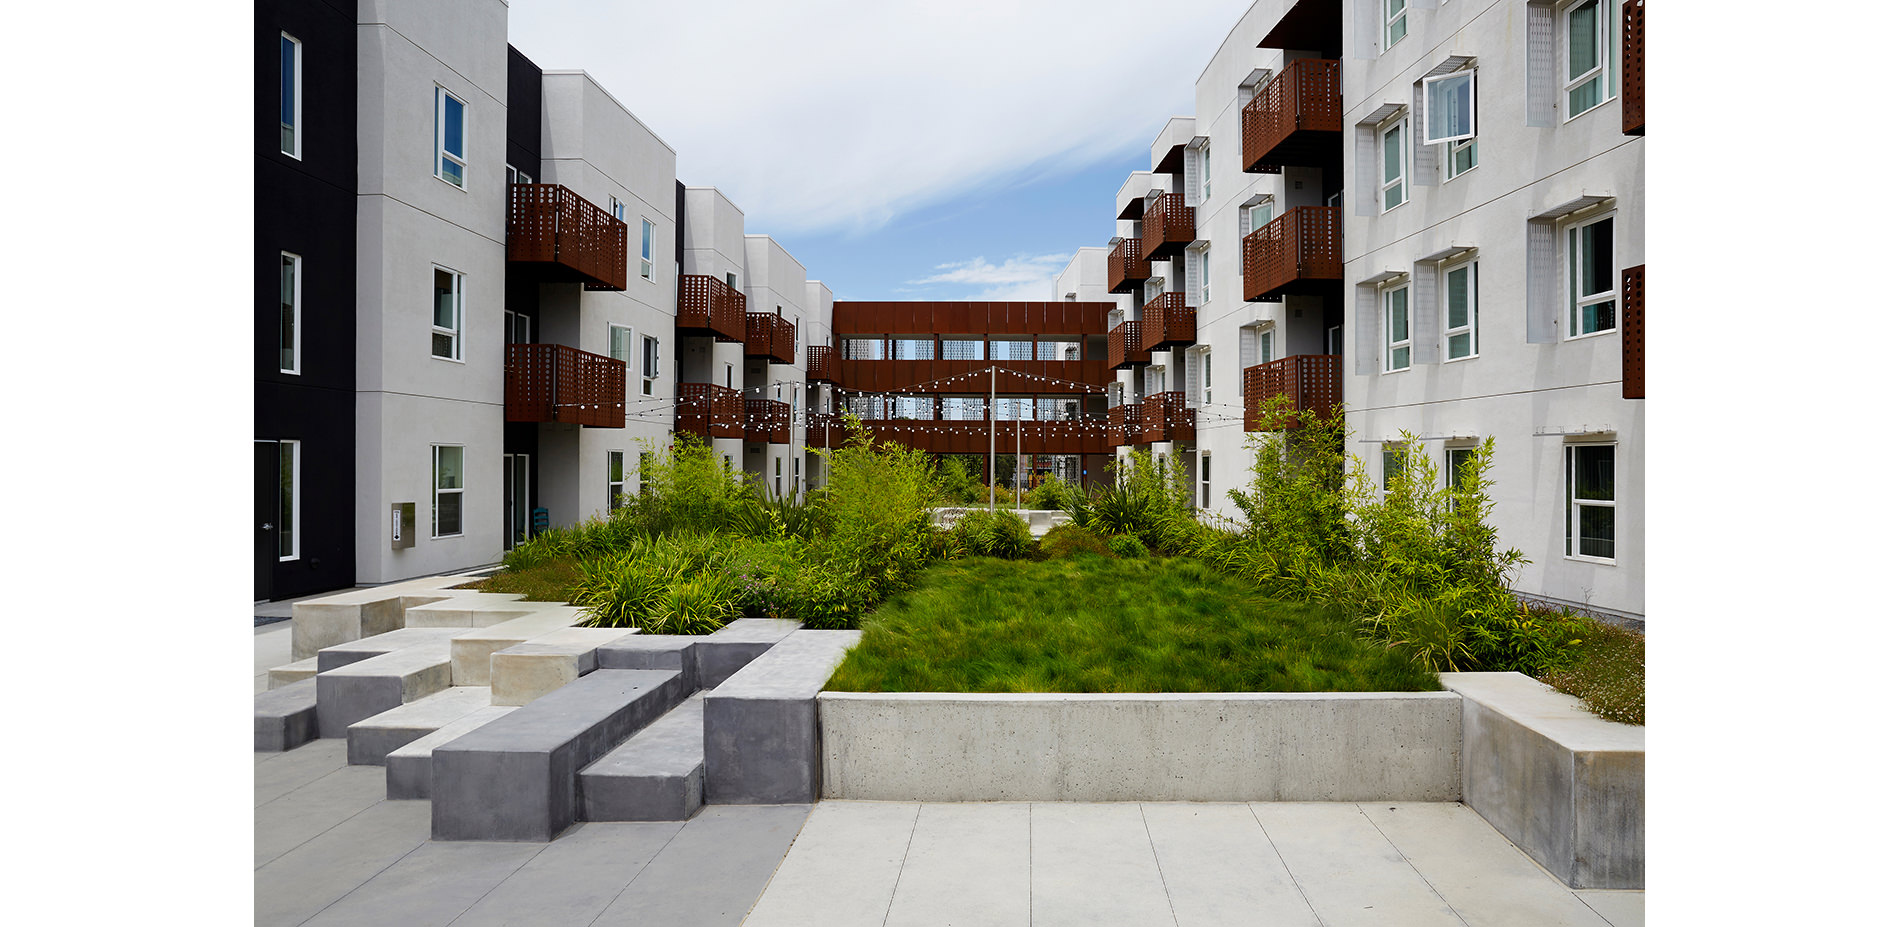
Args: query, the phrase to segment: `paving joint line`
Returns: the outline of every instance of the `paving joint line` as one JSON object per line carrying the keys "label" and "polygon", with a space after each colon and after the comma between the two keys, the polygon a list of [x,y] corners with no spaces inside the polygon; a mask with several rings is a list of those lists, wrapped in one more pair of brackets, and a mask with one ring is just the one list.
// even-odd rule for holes
{"label": "paving joint line", "polygon": [[485,891],[476,899],[467,905],[451,919],[450,924],[464,916],[490,894],[515,875],[529,862],[536,858],[555,842],[551,840],[526,858],[505,876]]}
{"label": "paving joint line", "polygon": [[907,838],[904,854],[900,859],[899,871],[893,885],[890,897],[887,901],[886,912],[879,924],[887,926],[890,912],[894,906],[895,895],[900,884],[903,871],[908,860],[908,854],[913,843],[918,822],[921,818],[921,810],[924,804],[920,801],[916,806],[916,813],[913,818],[912,828]]}
{"label": "paving joint line", "polygon": [[1311,901],[1299,879],[1292,871],[1284,855],[1278,848],[1270,833],[1258,816],[1255,802],[1246,802],[1248,809],[1276,857],[1286,871],[1292,883],[1301,896],[1303,902],[1307,904],[1314,919],[1324,927],[1325,921]]}
{"label": "paving joint line", "polygon": [[[388,800],[384,798],[377,800],[318,832],[260,864],[254,866],[254,873],[270,863],[296,850],[367,811]],[[254,818],[256,811],[289,797],[297,792],[310,787],[337,773],[351,768],[345,765],[308,783],[254,808]]]}
{"label": "paving joint line", "polygon": [[1142,821],[1145,835],[1149,843],[1151,856],[1155,861],[1158,876],[1162,883],[1164,891],[1164,898],[1168,903],[1170,911],[1170,917],[1178,927],[1179,921],[1172,905],[1171,893],[1168,887],[1166,877],[1158,857],[1158,850],[1155,846],[1149,826],[1145,816],[1145,803],[1137,802],[1138,813]]}
{"label": "paving joint line", "polygon": [[639,867],[616,894],[589,922],[589,927],[598,922],[605,912],[613,907],[637,878],[665,851],[684,829],[689,820],[680,822],[680,827]]}
{"label": "paving joint line", "polygon": [[1355,802],[1354,807],[1386,842],[1394,849],[1428,888],[1462,924],[1471,927],[1461,912],[1446,899],[1433,883],[1418,870],[1416,865],[1411,859],[1383,830],[1365,810],[1365,803]]}
{"label": "paving joint line", "polygon": [[425,837],[417,846],[413,847],[379,870],[329,902],[321,908],[302,921],[298,922],[299,926],[306,924],[320,916],[331,907],[350,896],[376,878],[382,875],[424,846],[428,845],[431,841]]}
{"label": "paving joint line", "polygon": [[748,906],[745,915],[741,919],[741,923],[746,920],[755,909],[757,904],[776,877],[797,840],[802,835],[804,827],[808,824],[811,816],[816,810],[821,800],[814,800],[808,808],[806,817],[800,824],[799,832],[795,834],[775,865],[772,873],[768,878],[758,894]]}

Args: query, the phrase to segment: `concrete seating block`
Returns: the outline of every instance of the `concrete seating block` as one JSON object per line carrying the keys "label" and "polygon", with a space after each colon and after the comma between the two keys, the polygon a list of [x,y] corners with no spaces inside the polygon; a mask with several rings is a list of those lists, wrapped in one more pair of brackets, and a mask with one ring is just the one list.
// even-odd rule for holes
{"label": "concrete seating block", "polygon": [[363,589],[355,589],[294,604],[292,608],[292,655],[294,660],[307,659],[326,647],[402,628],[404,609],[448,597],[443,587],[466,582],[463,577],[429,577]]}
{"label": "concrete seating block", "polygon": [[352,724],[347,731],[347,758],[350,765],[382,765],[389,752],[456,721],[477,709],[488,707],[490,694],[486,687],[450,687],[439,692],[393,708]]}
{"label": "concrete seating block", "polygon": [[494,653],[491,659],[490,682],[493,704],[523,706],[594,671],[597,667],[596,650],[603,645],[635,633],[625,629],[577,628],[570,627],[549,632]]}
{"label": "concrete seating block", "polygon": [[817,800],[820,784],[819,738],[817,696],[849,649],[861,639],[862,631],[797,630],[706,694],[704,716],[705,789],[708,803],[747,804],[807,803]]}
{"label": "concrete seating block", "polygon": [[425,799],[430,797],[432,774],[431,758],[435,747],[453,740],[517,709],[511,706],[497,706],[487,705],[479,708],[423,736],[390,751],[384,758],[383,764],[386,770],[386,798],[394,800]]}
{"label": "concrete seating block", "polygon": [[580,772],[579,787],[582,821],[684,821],[703,806],[703,695],[695,695]]}
{"label": "concrete seating block", "polygon": [[596,669],[638,669],[671,670],[680,674],[680,683],[689,692],[699,691],[699,664],[692,651],[707,637],[696,634],[636,634],[600,646],[594,653]]}
{"label": "concrete seating block", "polygon": [[319,734],[323,737],[345,737],[351,724],[450,687],[450,663],[446,647],[420,646],[383,654],[320,673],[315,677],[318,711]]}
{"label": "concrete seating block", "polygon": [[1444,673],[1442,684],[1463,697],[1463,801],[1569,887],[1580,889],[1643,889],[1645,885],[1645,728],[1598,719],[1576,700],[1519,673]]}
{"label": "concrete seating block", "polygon": [[439,840],[550,841],[578,820],[577,773],[634,733],[665,714],[685,698],[678,673],[652,670],[603,670],[589,675],[454,740],[435,746],[431,758],[432,837]]}
{"label": "concrete seating block", "polygon": [[313,678],[318,672],[318,658],[310,658],[270,669],[267,675],[267,689],[275,689],[291,683]]}
{"label": "concrete seating block", "polygon": [[779,619],[738,619],[713,634],[704,636],[693,652],[698,687],[709,689],[717,687],[746,665],[799,628],[798,621]]}
{"label": "concrete seating block", "polygon": [[539,609],[544,603],[526,602],[520,594],[487,593],[468,591],[459,591],[447,598],[406,608],[404,614],[404,628],[466,628],[487,626],[529,614]]}
{"label": "concrete seating block", "polygon": [[269,690],[254,697],[254,750],[261,752],[280,752],[296,748],[316,738],[318,730],[316,681],[307,679]]}
{"label": "concrete seating block", "polygon": [[446,651],[448,641],[456,633],[456,629],[424,628],[399,628],[395,630],[324,648],[315,657],[318,673],[325,672],[388,653],[419,647],[428,647],[435,651]]}
{"label": "concrete seating block", "polygon": [[458,632],[451,638],[450,649],[454,684],[458,686],[471,685],[485,686],[490,684],[491,657],[496,652],[559,629],[572,626],[584,618],[583,610],[574,606],[556,605],[497,624]]}

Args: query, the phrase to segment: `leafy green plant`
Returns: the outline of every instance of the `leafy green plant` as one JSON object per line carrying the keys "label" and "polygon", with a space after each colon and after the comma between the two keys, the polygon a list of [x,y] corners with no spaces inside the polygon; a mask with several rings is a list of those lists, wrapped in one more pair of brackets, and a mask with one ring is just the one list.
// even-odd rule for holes
{"label": "leafy green plant", "polygon": [[1057,477],[1050,476],[1041,480],[1025,495],[1024,504],[1026,508],[1037,510],[1062,510],[1070,494],[1077,491],[1076,487]]}
{"label": "leafy green plant", "polygon": [[1074,523],[1104,536],[1134,534],[1146,546],[1168,553],[1181,553],[1192,547],[1201,529],[1191,510],[1192,486],[1178,459],[1170,454],[1157,459],[1146,451],[1138,451],[1113,466],[1114,481],[1092,493],[1068,492],[1063,507]]}
{"label": "leafy green plant", "polygon": [[679,534],[650,539],[635,539],[622,555],[582,562],[581,579],[575,601],[588,609],[590,627],[635,627],[647,633],[711,633],[740,612],[739,592],[724,569],[731,551],[716,536]]}
{"label": "leafy green plant", "polygon": [[1579,698],[1593,713],[1608,720],[1639,725],[1645,724],[1646,713],[1645,672],[1646,642],[1643,634],[1633,630],[1584,618],[1589,623],[1579,629],[1580,637],[1568,650],[1563,668],[1550,670],[1541,679],[1559,691]]}
{"label": "leafy green plant", "polygon": [[946,455],[939,460],[937,471],[940,487],[939,500],[944,504],[953,506],[974,504],[985,497],[986,489],[979,479],[980,465],[969,459],[970,455]]}
{"label": "leafy green plant", "polygon": [[1040,540],[1039,548],[1046,559],[1070,559],[1084,553],[1107,557],[1113,555],[1102,537],[1073,523],[1053,526]]}
{"label": "leafy green plant", "polygon": [[1148,549],[1137,537],[1127,534],[1119,534],[1108,539],[1106,545],[1109,551],[1120,557],[1128,559],[1140,559],[1148,556]]}
{"label": "leafy green plant", "polygon": [[962,549],[971,554],[1009,559],[1019,559],[1029,556],[1037,547],[1026,520],[1008,509],[989,510],[975,507],[962,515],[953,530]]}

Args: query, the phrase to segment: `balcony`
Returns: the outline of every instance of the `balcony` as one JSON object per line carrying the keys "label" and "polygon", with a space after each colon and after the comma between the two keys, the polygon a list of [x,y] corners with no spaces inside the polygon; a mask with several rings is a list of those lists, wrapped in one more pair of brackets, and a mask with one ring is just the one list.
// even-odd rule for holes
{"label": "balcony", "polygon": [[747,442],[778,444],[790,444],[791,418],[789,404],[767,399],[747,398],[744,402],[744,437]]}
{"label": "balcony", "polygon": [[1341,162],[1342,116],[1339,61],[1323,59],[1295,59],[1243,108],[1242,121],[1243,170],[1256,173],[1279,173],[1282,166],[1333,167]]}
{"label": "balcony", "polygon": [[1140,257],[1140,241],[1136,239],[1113,238],[1109,243],[1109,253],[1107,257],[1107,281],[1109,293],[1134,293],[1140,290],[1152,274],[1150,262]]}
{"label": "balcony", "polygon": [[1161,294],[1144,306],[1139,331],[1139,351],[1143,353],[1180,346],[1195,344],[1197,326],[1195,310],[1186,306],[1184,293],[1170,292]]}
{"label": "balcony", "polygon": [[744,353],[746,357],[763,356],[769,358],[771,363],[795,364],[794,343],[794,328],[792,323],[775,314],[747,312],[746,317],[746,332]]}
{"label": "balcony", "polygon": [[1623,131],[1625,135],[1645,136],[1645,0],[1626,0],[1622,5],[1621,85]]}
{"label": "balcony", "polygon": [[1106,422],[1107,442],[1110,447],[1131,446],[1140,442],[1140,405],[1122,405],[1108,409]]}
{"label": "balcony", "polygon": [[717,278],[704,275],[685,275],[680,278],[680,285],[676,329],[680,335],[710,335],[720,342],[739,344],[747,340],[746,296]]}
{"label": "balcony", "polygon": [[1140,420],[1137,440],[1141,443],[1193,440],[1195,436],[1195,412],[1187,407],[1184,392],[1162,392],[1143,397],[1140,402]]}
{"label": "balcony", "polygon": [[694,434],[706,439],[723,438],[739,439],[746,436],[746,407],[742,394],[735,390],[711,384],[699,383],[680,383],[678,389],[675,432]]}
{"label": "balcony", "polygon": [[1243,297],[1249,301],[1277,301],[1286,293],[1304,294],[1336,290],[1343,279],[1340,215],[1339,207],[1295,207],[1243,239],[1244,265]]}
{"label": "balcony", "polygon": [[1141,344],[1142,323],[1138,320],[1120,323],[1109,332],[1108,339],[1109,366],[1112,371],[1146,365],[1149,359],[1147,355],[1142,353]]}
{"label": "balcony", "polygon": [[1251,432],[1283,430],[1293,424],[1290,415],[1269,420],[1262,408],[1273,396],[1284,396],[1287,402],[1285,413],[1312,411],[1325,417],[1340,405],[1342,393],[1342,372],[1341,357],[1337,355],[1297,355],[1247,368],[1242,372],[1245,408],[1245,431]]}
{"label": "balcony", "polygon": [[1159,194],[1150,201],[1143,215],[1141,245],[1141,255],[1144,260],[1173,257],[1182,253],[1188,244],[1195,240],[1194,209],[1186,205],[1181,194]]}
{"label": "balcony", "polygon": [[553,184],[514,184],[510,186],[506,254],[509,263],[535,267],[550,280],[581,281],[588,289],[625,290],[628,226],[564,186]]}
{"label": "balcony", "polygon": [[841,382],[836,348],[829,345],[813,345],[807,347],[806,368],[806,379],[812,382],[827,382],[835,385]]}
{"label": "balcony", "polygon": [[625,427],[627,363],[559,344],[514,344],[507,345],[504,375],[504,416],[506,422],[567,423],[590,427]]}
{"label": "balcony", "polygon": [[[997,420],[995,424],[995,450],[999,457],[1017,454],[1107,454],[1115,446],[1113,435],[1105,435],[1097,422],[1062,420]],[[990,448],[991,422],[987,419],[965,420],[867,419],[862,421],[877,442],[890,441],[930,453],[985,454]],[[818,447],[822,440],[829,440],[829,447],[839,447],[846,436],[836,416],[814,418],[828,421],[826,436],[808,429],[806,443]]]}

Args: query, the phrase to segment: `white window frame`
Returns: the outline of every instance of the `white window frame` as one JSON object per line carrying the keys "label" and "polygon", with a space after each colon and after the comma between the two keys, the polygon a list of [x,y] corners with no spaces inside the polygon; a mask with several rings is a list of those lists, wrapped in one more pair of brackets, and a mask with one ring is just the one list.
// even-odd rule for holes
{"label": "white window frame", "polygon": [[610,212],[615,219],[625,222],[626,204],[616,197],[610,196]]}
{"label": "white window frame", "polygon": [[1211,301],[1211,248],[1199,251],[1200,273],[1200,307],[1207,307]]}
{"label": "white window frame", "polygon": [[[469,115],[469,108],[466,101],[437,84],[435,107],[435,143],[434,176],[452,186],[466,191],[468,180],[467,142]],[[461,137],[458,141],[463,155],[456,155],[449,152],[447,146],[446,106],[448,100],[454,100],[461,108]],[[445,159],[454,162],[460,170],[458,179],[452,179],[444,173],[443,164]]]}
{"label": "white window frame", "polygon": [[609,357],[626,363],[631,371],[634,366],[631,356],[634,331],[631,327],[609,323]]}
{"label": "white window frame", "polygon": [[[287,32],[280,32],[280,92],[279,96],[280,112],[280,153],[298,160],[302,158],[302,138],[303,118],[302,95],[303,81],[302,68],[303,58],[301,41]],[[282,104],[282,63],[283,45],[286,41],[290,43],[291,61],[291,123],[288,127],[290,136],[290,147],[286,149],[283,145]]]}
{"label": "white window frame", "polygon": [[[465,274],[439,265],[433,265],[430,283],[430,298],[431,354],[433,358],[459,363],[463,362],[463,337],[465,314]],[[449,274],[452,282],[453,328],[443,328],[435,323],[435,284],[434,277],[437,272]],[[435,352],[434,335],[446,335],[450,337],[451,354],[446,356]]]}
{"label": "white window frame", "polygon": [[1260,330],[1259,334],[1260,364],[1268,363],[1276,359],[1273,355],[1276,346],[1275,327],[1269,326]]}
{"label": "white window frame", "polygon": [[[1409,370],[1413,364],[1413,334],[1415,322],[1415,308],[1411,299],[1409,280],[1403,280],[1379,289],[1380,325],[1383,347],[1383,371],[1389,373]],[[1405,338],[1394,340],[1392,326],[1392,303],[1394,294],[1404,293]],[[1395,366],[1394,353],[1401,348],[1406,352],[1406,363],[1402,366]]]}
{"label": "white window frame", "polygon": [[1211,203],[1211,143],[1202,146],[1200,150],[1201,166],[1201,204]]}
{"label": "white window frame", "polygon": [[[655,394],[656,385],[660,375],[660,342],[656,337],[641,335],[642,356],[641,365],[642,395],[651,396]],[[651,359],[651,366],[647,364]]]}
{"label": "white window frame", "polygon": [[[1565,531],[1565,559],[1608,565],[1615,565],[1615,557],[1605,558],[1581,553],[1582,509],[1586,507],[1609,508],[1612,514],[1612,533],[1610,539],[1613,551],[1616,544],[1615,513],[1617,506],[1614,496],[1616,484],[1622,482],[1615,477],[1619,456],[1616,452],[1617,444],[1613,442],[1579,442],[1564,444]],[[1612,498],[1608,500],[1579,500],[1575,498],[1575,461],[1578,448],[1610,447],[1612,456]]]}
{"label": "white window frame", "polygon": [[643,279],[653,281],[653,255],[654,249],[655,227],[652,222],[642,217],[641,222],[641,245],[640,274]]}
{"label": "white window frame", "polygon": [[[1391,5],[1394,0],[1378,0],[1381,4],[1381,17],[1383,24],[1381,31],[1381,51],[1389,50],[1409,34],[1408,14],[1409,10],[1409,0],[1396,0],[1399,9],[1394,13]],[[1395,23],[1401,31],[1395,39],[1392,34]]]}
{"label": "white window frame", "polygon": [[[1444,327],[1441,337],[1444,352],[1441,360],[1447,363],[1473,359],[1479,356],[1480,346],[1478,325],[1479,281],[1477,257],[1447,261],[1440,269],[1440,317]],[[1451,323],[1451,275],[1458,270],[1466,270],[1466,325],[1454,328]],[[1452,338],[1460,334],[1469,334],[1470,352],[1462,356],[1452,357]]]}
{"label": "white window frame", "polygon": [[1201,352],[1202,370],[1202,407],[1208,407],[1214,405],[1214,388],[1212,384],[1213,373],[1212,351],[1211,347]]}
{"label": "white window frame", "polygon": [[[608,454],[607,485],[608,499],[608,512],[613,512],[624,504],[626,475],[624,449],[609,449]],[[615,479],[615,469],[619,470],[620,479]]]}
{"label": "white window frame", "polygon": [[526,172],[520,170],[511,164],[505,164],[505,173],[509,184],[531,184],[534,182],[532,177]]}
{"label": "white window frame", "polygon": [[1211,466],[1213,458],[1211,450],[1202,450],[1200,454],[1198,480],[1200,491],[1200,508],[1205,511],[1213,509]]}
{"label": "white window frame", "polygon": [[[301,356],[302,336],[301,310],[302,256],[285,251],[280,253],[280,297],[278,350],[280,374],[301,375]],[[283,262],[286,258],[290,261],[291,277],[291,304],[290,320],[291,363],[286,367],[283,363],[283,328],[281,303]]]}
{"label": "white window frame", "polygon": [[[1595,214],[1568,223],[1560,227],[1558,240],[1564,268],[1564,292],[1567,299],[1567,315],[1564,340],[1572,340],[1614,333],[1620,328],[1620,298],[1615,257],[1616,231],[1613,212]],[[1587,294],[1579,292],[1584,269],[1577,257],[1571,234],[1607,221],[1610,225],[1610,256],[1611,272],[1609,290]],[[1587,305],[1595,305],[1608,301],[1611,305],[1608,327],[1588,332],[1578,331],[1582,308]]]}
{"label": "white window frame", "polygon": [[[1616,89],[1609,61],[1614,43],[1615,21],[1621,17],[1608,0],[1573,0],[1559,8],[1556,16],[1558,84],[1566,122],[1599,108],[1616,98]],[[1578,8],[1591,3],[1597,4],[1597,58],[1594,66],[1575,78],[1569,76],[1571,32],[1569,28],[1569,15]],[[1594,80],[1601,80],[1602,93],[1598,102],[1579,110],[1571,109],[1571,93]]]}
{"label": "white window frame", "polygon": [[[1475,148],[1476,136],[1459,141],[1445,143],[1445,149],[1443,153],[1444,167],[1444,179],[1448,181],[1464,175],[1477,167]],[[1457,156],[1465,152],[1471,152],[1470,164],[1462,169],[1457,168]]]}
{"label": "white window frame", "polygon": [[[1462,68],[1448,73],[1423,78],[1420,99],[1422,103],[1423,138],[1424,144],[1439,144],[1477,137],[1476,86],[1476,68]],[[1469,132],[1433,135],[1434,113],[1432,92],[1435,85],[1454,81],[1468,81],[1468,89],[1465,94],[1471,118]]]}
{"label": "white window frame", "polygon": [[1381,460],[1380,477],[1377,491],[1380,498],[1384,498],[1389,490],[1389,483],[1403,470],[1405,445],[1403,442],[1385,442],[1380,445]]}
{"label": "white window frame", "polygon": [[[278,562],[286,562],[300,559],[301,553],[300,540],[301,518],[301,440],[277,440],[280,481],[278,495],[279,503],[277,515],[274,520],[278,522]],[[291,478],[290,497],[288,501],[291,516],[289,530],[290,554],[283,554],[285,532],[282,524],[285,504],[281,482],[282,463],[286,447],[288,447],[291,461]]]}
{"label": "white window frame", "polygon": [[[1403,112],[1377,127],[1377,147],[1379,154],[1379,167],[1378,204],[1381,215],[1408,203],[1411,184],[1411,165],[1409,127],[1409,113]],[[1388,179],[1391,155],[1387,151],[1386,139],[1395,133],[1398,137],[1397,177]],[[1388,192],[1396,186],[1399,192],[1399,202],[1389,204]]]}
{"label": "white window frame", "polygon": [[[463,524],[458,524],[458,530],[452,534],[440,534],[441,499],[446,494],[458,495],[458,503],[466,501],[466,475],[467,457],[465,445],[432,444],[431,495],[431,537],[435,539],[461,537],[467,518],[466,507],[458,507],[458,517]],[[453,448],[462,453],[460,472],[461,485],[451,488],[444,488],[440,485],[442,480],[441,452],[446,448]]]}
{"label": "white window frame", "polygon": [[1449,488],[1457,486],[1457,464],[1456,460],[1458,455],[1469,456],[1477,451],[1477,445],[1466,443],[1453,444],[1449,443],[1443,448],[1443,473],[1444,485]]}

